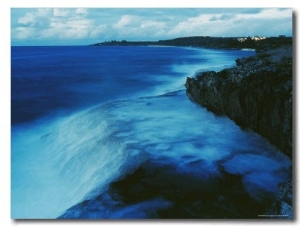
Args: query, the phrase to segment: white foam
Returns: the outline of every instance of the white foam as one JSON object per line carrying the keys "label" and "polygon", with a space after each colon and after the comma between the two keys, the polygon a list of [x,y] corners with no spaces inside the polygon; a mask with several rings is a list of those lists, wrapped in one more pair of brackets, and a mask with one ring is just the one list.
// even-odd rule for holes
{"label": "white foam", "polygon": [[[139,158],[137,153],[126,151],[127,145],[112,136],[114,128],[106,122],[103,108],[95,110],[86,111],[64,119],[53,125],[46,128],[42,126],[29,129],[19,132],[15,130],[19,135],[13,133],[12,162],[12,217],[25,219],[30,218],[56,218],[70,207],[96,193],[99,193],[108,183],[122,174],[125,174],[124,170],[131,171],[134,165],[139,165]],[[134,159],[134,162],[130,162],[129,159]],[[130,163],[131,167],[125,166]]]}
{"label": "white foam", "polygon": [[[194,171],[195,166],[190,166],[189,163],[198,160],[202,160],[204,165],[209,165],[213,174],[219,175],[218,162],[237,153],[234,159],[230,160],[223,165],[228,172],[235,174],[244,174],[250,171],[264,171],[265,165],[270,166],[270,170],[276,170],[290,165],[290,160],[283,155],[275,155],[277,151],[258,135],[248,132],[244,132],[236,125],[226,117],[217,117],[204,109],[193,104],[185,97],[184,90],[172,96],[164,96],[153,98],[136,100],[129,105],[129,102],[118,103],[118,108],[112,109],[113,118],[131,125],[128,127],[120,128],[116,134],[121,140],[133,142],[138,149],[145,151],[154,159],[162,159],[169,160],[190,169],[185,171]],[[257,155],[263,152],[265,156]],[[246,155],[243,153],[251,153]]]}
{"label": "white foam", "polygon": [[[120,101],[104,104],[100,106],[63,119],[47,126],[34,127],[23,131],[14,130],[12,136],[13,140],[12,155],[13,160],[12,193],[13,203],[12,217],[25,218],[54,218],[62,214],[65,210],[81,201],[105,190],[110,182],[127,173],[131,172],[146,160],[153,159],[176,165],[178,172],[187,173],[206,179],[220,176],[219,162],[223,163],[225,170],[231,173],[243,175],[244,184],[250,194],[251,188],[255,187],[258,192],[265,190],[269,181],[273,182],[272,191],[277,179],[284,180],[287,176],[278,172],[289,172],[290,160],[283,155],[279,156],[274,155],[274,149],[270,146],[260,137],[254,134],[244,132],[226,117],[217,117],[203,108],[197,106],[189,101],[183,91],[167,96],[162,96]],[[258,181],[267,178],[271,179],[263,184]],[[236,155],[227,161],[222,161],[233,155]],[[264,156],[256,155],[263,150]],[[279,173],[282,178],[277,178]],[[252,193],[254,197],[258,193]]]}
{"label": "white foam", "polygon": [[[132,171],[149,158],[176,165],[178,172],[190,173],[205,178],[217,177],[221,174],[219,170],[219,162],[235,154],[250,152],[249,156],[244,156],[247,163],[257,160],[256,168],[249,165],[241,165],[242,156],[238,156],[224,163],[224,167],[228,172],[245,175],[250,169],[252,175],[247,175],[243,180],[248,189],[255,186],[258,190],[263,189],[265,185],[258,184],[254,180],[256,172],[262,172],[264,163],[270,164],[274,171],[268,173],[271,179],[276,179],[277,160],[271,147],[265,146],[263,139],[253,134],[244,132],[231,121],[225,117],[217,117],[210,112],[190,102],[183,91],[163,96],[122,100],[108,103],[85,111],[50,122],[39,122],[25,128],[17,127],[12,129],[12,218],[56,218],[72,206],[105,190],[110,182]],[[179,72],[178,77],[167,76],[158,78],[163,83],[154,88],[160,96],[165,91],[173,91],[183,87],[186,75],[183,71],[191,73],[200,66],[190,65],[175,65],[173,70]],[[139,209],[156,209],[158,203],[156,200],[129,207],[119,212],[110,214],[115,218],[128,217]],[[265,159],[255,156],[259,151],[264,151]],[[286,166],[291,162],[287,157]],[[144,94],[154,94],[146,90]],[[258,180],[264,177],[259,175]],[[142,212],[141,217],[146,214]]]}
{"label": "white foam", "polygon": [[183,48],[194,52],[193,53],[190,58],[195,60],[196,59],[199,61],[195,63],[195,61],[191,62],[189,61],[189,57],[185,57],[182,61],[172,65],[168,66],[169,68],[170,74],[166,75],[158,75],[154,77],[156,81],[160,82],[160,85],[156,86],[152,91],[154,95],[185,89],[184,85],[187,77],[192,77],[204,71],[219,71],[224,68],[234,66],[235,64],[236,55],[230,55],[228,49],[227,51],[206,49],[200,48]]}

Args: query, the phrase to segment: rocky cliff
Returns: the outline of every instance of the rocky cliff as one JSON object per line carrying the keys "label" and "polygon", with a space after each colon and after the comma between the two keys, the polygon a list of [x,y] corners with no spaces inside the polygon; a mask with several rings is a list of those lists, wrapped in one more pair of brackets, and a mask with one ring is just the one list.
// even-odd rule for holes
{"label": "rocky cliff", "polygon": [[[226,115],[243,128],[251,129],[267,139],[287,155],[292,158],[292,139],[293,135],[292,124],[292,93],[292,44],[281,46],[267,50],[267,48],[261,48],[257,50],[256,56],[236,60],[236,66],[231,68],[225,69],[219,72],[205,72],[201,73],[194,78],[187,78],[185,86],[188,97],[193,101],[205,107],[216,114]],[[266,211],[266,218],[285,218],[289,219],[293,216],[292,205],[292,180],[279,185],[278,191],[274,196],[273,202],[268,207]]]}
{"label": "rocky cliff", "polygon": [[289,156],[292,157],[292,44],[284,45],[269,50],[263,49],[257,50],[257,55],[250,57],[236,60],[236,66],[231,68],[225,69],[219,72],[205,72],[201,73],[194,78],[187,78],[185,86],[188,97],[216,114],[226,115],[243,128],[248,128],[260,134]]}

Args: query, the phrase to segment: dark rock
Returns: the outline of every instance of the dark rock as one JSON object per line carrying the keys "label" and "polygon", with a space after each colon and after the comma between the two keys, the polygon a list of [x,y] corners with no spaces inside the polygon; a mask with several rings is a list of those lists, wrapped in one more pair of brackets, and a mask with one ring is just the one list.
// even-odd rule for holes
{"label": "dark rock", "polygon": [[[144,201],[148,201],[154,198],[161,198],[172,203],[167,208],[156,210],[157,218],[170,219],[176,219],[183,218],[187,219],[212,218],[258,218],[257,214],[262,213],[266,208],[266,203],[254,200],[245,190],[240,176],[230,174],[222,171],[222,177],[211,179],[203,179],[189,174],[180,173],[176,171],[176,166],[171,165],[159,165],[154,162],[148,162],[131,174],[124,178],[111,184],[109,190],[110,194],[114,194],[119,203],[124,203],[128,205],[134,204],[138,204]],[[198,165],[202,164],[197,162]]]}
{"label": "dark rock", "polygon": [[92,44],[92,46],[146,46],[150,45],[177,46],[187,46],[207,48],[218,49],[240,49],[245,48],[258,49],[258,50],[275,48],[284,44],[288,44],[292,42],[292,37],[269,37],[265,39],[261,40],[254,40],[249,37],[243,42],[238,41],[238,37],[221,37],[199,36],[194,36],[192,37],[183,37],[172,39],[167,40],[151,41],[132,41],[120,40],[122,41],[113,40],[100,43]]}
{"label": "dark rock", "polygon": [[248,128],[258,133],[267,139],[287,155],[292,157],[292,55],[292,45],[266,51],[259,51],[257,55],[247,58],[237,60],[237,66],[217,72],[203,72],[195,78],[187,78],[185,86],[188,97],[195,102],[205,107],[209,110],[217,114],[227,115],[231,119],[243,128]]}
{"label": "dark rock", "polygon": [[[226,115],[241,127],[250,129],[258,133],[267,139],[273,144],[290,157],[292,157],[292,70],[292,45],[281,45],[273,43],[269,45],[272,49],[267,48],[268,45],[259,49],[256,56],[249,57],[236,60],[236,66],[219,72],[203,72],[195,78],[187,78],[185,86],[188,97],[194,102],[203,106],[218,115]],[[292,219],[293,215],[292,208],[292,183],[289,182],[281,184],[273,200],[269,202],[268,208],[266,212],[260,210],[262,215],[259,217],[265,218]],[[229,197],[221,195],[218,201],[227,201]],[[238,214],[233,213],[235,217]],[[226,213],[230,216],[232,214]]]}
{"label": "dark rock", "polygon": [[293,218],[292,199],[292,182],[290,181],[291,182],[287,182],[280,184],[279,189],[275,196],[273,201],[271,207],[267,209],[266,216],[269,217],[281,219],[291,219]]}
{"label": "dark rock", "polygon": [[[164,165],[151,161],[144,164],[139,168],[130,174],[110,184],[109,189],[96,197],[82,202],[72,207],[59,217],[60,219],[87,218],[93,219],[102,218],[115,218],[114,214],[126,213],[126,218],[141,218],[137,210],[145,213],[143,218],[168,219],[226,219],[230,218],[235,219],[258,219],[258,214],[264,213],[268,206],[269,201],[258,201],[252,198],[245,189],[240,176],[231,174],[221,170],[221,176],[204,179],[189,174],[176,171],[176,165]],[[127,212],[131,207],[135,207],[134,212],[127,216]],[[158,205],[153,207],[150,201],[158,201]],[[199,166],[202,162],[197,162]]]}

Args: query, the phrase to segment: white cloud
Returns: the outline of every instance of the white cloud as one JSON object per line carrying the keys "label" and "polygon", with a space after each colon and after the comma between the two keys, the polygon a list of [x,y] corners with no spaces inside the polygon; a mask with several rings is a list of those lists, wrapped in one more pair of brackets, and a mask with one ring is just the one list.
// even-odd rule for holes
{"label": "white cloud", "polygon": [[75,10],[75,13],[84,15],[88,15],[88,9],[84,8],[79,8]]}
{"label": "white cloud", "polygon": [[261,19],[265,20],[274,19],[291,18],[292,16],[292,9],[282,9],[274,8],[270,8],[268,9],[264,9],[259,12],[260,13],[254,14],[237,14],[237,19]]}
{"label": "white cloud", "polygon": [[64,20],[60,20],[56,18],[53,18],[50,23],[50,24],[49,28],[43,29],[40,34],[42,38],[46,38],[73,39],[77,39],[84,38],[88,37],[91,32],[93,29],[94,25],[93,21],[86,19],[76,19]]}
{"label": "white cloud", "polygon": [[202,14],[196,17],[192,17],[180,22],[167,33],[172,36],[182,36],[197,35],[220,36],[236,36],[259,35],[265,35],[267,36],[279,30],[280,23],[276,23],[275,21],[282,21],[286,19],[290,20],[291,25],[292,13],[291,9],[263,9],[257,13],[245,14],[238,14],[228,13],[224,14],[220,13],[216,14]]}
{"label": "white cloud", "polygon": [[53,8],[53,16],[58,17],[65,17],[69,16],[70,12],[70,10],[66,9],[55,8],[54,10]]}
{"label": "white cloud", "polygon": [[[93,33],[95,37],[95,34],[100,32],[100,27],[97,28],[96,32],[94,32],[95,25],[94,20],[86,18],[88,10],[83,8],[73,9],[60,9],[43,8],[34,10],[36,11],[26,13],[26,14],[18,19],[18,23],[23,26],[12,29],[12,34],[15,39],[24,39],[28,38],[45,39],[53,38],[56,39],[77,39],[90,37],[89,36]],[[31,28],[25,27],[30,26]]]}
{"label": "white cloud", "polygon": [[52,13],[52,10],[49,8],[41,8],[39,9],[38,9],[34,12],[30,12],[26,13],[23,17],[18,18],[18,23],[24,25],[30,25],[32,26],[41,22],[40,20],[44,20],[50,17]]}
{"label": "white cloud", "polygon": [[245,11],[229,10],[220,11],[208,10],[198,10],[199,15],[190,17],[187,15],[198,15],[196,14],[185,14],[183,9],[182,14],[178,15],[171,10],[167,11],[162,10],[158,17],[153,11],[149,11],[118,9],[115,10],[75,8],[39,8],[37,9],[30,9],[21,16],[16,17],[12,23],[12,40],[17,39],[29,39],[42,40],[50,39],[55,40],[82,39],[89,40],[98,38],[103,40],[116,39],[143,40],[152,40],[201,35],[206,36],[235,36],[262,35],[266,36],[270,35],[283,34],[287,35],[291,34],[292,28],[292,9],[277,9],[277,8],[249,10],[245,13]]}
{"label": "white cloud", "polygon": [[15,38],[20,39],[25,39],[32,38],[34,36],[35,30],[34,28],[30,27],[19,27],[15,28],[12,32],[12,34]]}
{"label": "white cloud", "polygon": [[99,25],[92,29],[92,31],[90,33],[90,37],[93,38],[100,38],[98,37],[107,33],[108,26],[106,24],[102,24],[100,25]]}
{"label": "white cloud", "polygon": [[166,22],[159,21],[153,20],[148,17],[144,16],[128,15],[122,15],[120,19],[111,27],[110,33],[115,35],[117,37],[110,37],[112,38],[116,38],[136,40],[139,39],[144,40],[148,39],[152,40],[154,36],[155,37],[159,37],[159,35],[164,35],[166,34],[166,30],[168,30]]}
{"label": "white cloud", "polygon": [[114,25],[115,28],[119,29],[129,25],[133,26],[138,24],[140,20],[140,17],[133,15],[123,15],[119,21],[115,24]]}
{"label": "white cloud", "polygon": [[52,9],[50,8],[38,8],[36,14],[34,14],[38,17],[47,17],[51,16],[52,12]]}
{"label": "white cloud", "polygon": [[21,24],[25,25],[34,24],[36,20],[36,15],[35,17],[34,13],[33,13],[29,12],[31,13],[26,13],[22,18],[21,16],[18,20],[18,23]]}
{"label": "white cloud", "polygon": [[168,28],[166,23],[165,22],[149,20],[147,20],[141,22],[139,27],[136,32],[137,32],[136,35],[138,35],[140,34],[144,36],[144,39],[151,40],[154,38],[156,38],[160,39],[161,36],[165,36],[167,34]]}
{"label": "white cloud", "polygon": [[147,20],[142,22],[141,23],[140,27],[143,29],[153,29],[151,28],[161,29],[165,28],[166,24],[165,22],[159,22],[151,20]]}

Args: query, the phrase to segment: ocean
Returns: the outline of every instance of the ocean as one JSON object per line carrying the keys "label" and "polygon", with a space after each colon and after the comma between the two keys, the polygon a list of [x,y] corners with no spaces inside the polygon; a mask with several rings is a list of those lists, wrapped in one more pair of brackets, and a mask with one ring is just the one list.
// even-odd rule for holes
{"label": "ocean", "polygon": [[[228,200],[222,187],[226,179],[239,179],[225,183],[227,188],[241,187],[246,198],[256,204],[266,204],[277,190],[278,184],[289,179],[291,175],[291,160],[261,137],[253,132],[241,129],[225,116],[217,116],[189,100],[186,94],[184,85],[187,76],[191,77],[202,71],[218,70],[235,65],[235,59],[253,55],[254,51],[228,50],[156,46],[77,46],[47,47],[11,47],[11,218],[16,219],[49,219],[62,218],[113,219],[160,218],[179,204],[170,194],[175,193],[179,196],[194,193],[213,194],[210,200],[200,199],[196,195],[197,200],[209,203]],[[159,176],[146,174],[151,190],[141,197],[138,192],[145,193],[143,188],[132,194],[123,192],[128,186],[126,179],[142,169],[147,171],[150,169],[159,170]],[[178,179],[168,182],[168,190],[153,188],[155,179],[162,181],[163,176]],[[213,218],[216,206],[212,206],[209,212]],[[226,209],[231,209],[234,204],[230,203]],[[134,181],[129,187],[140,184]]]}

